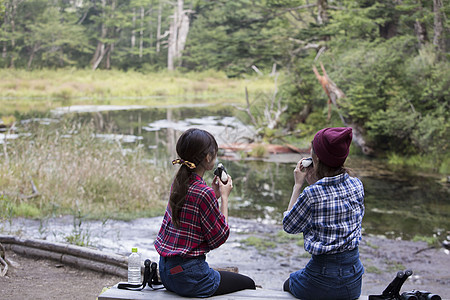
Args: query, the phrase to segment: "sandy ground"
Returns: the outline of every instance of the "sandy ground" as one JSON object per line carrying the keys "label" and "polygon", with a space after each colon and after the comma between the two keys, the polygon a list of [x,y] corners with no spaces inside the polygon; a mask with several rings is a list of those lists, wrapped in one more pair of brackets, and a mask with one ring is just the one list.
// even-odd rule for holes
{"label": "sandy ground", "polygon": [[[429,248],[425,242],[417,242],[385,239],[380,237],[364,236],[360,246],[361,259],[366,270],[363,279],[363,295],[380,294],[399,270],[411,269],[414,273],[405,283],[400,291],[425,290],[438,294],[444,299],[450,299],[450,258],[449,251],[443,248]],[[276,225],[258,226],[251,226],[248,222],[244,224],[238,224],[239,231],[232,231],[227,242],[207,255],[207,260],[212,267],[237,267],[240,273],[250,276],[263,288],[281,290],[282,285],[290,273],[303,267],[309,261],[309,256],[295,239],[280,234],[281,227]],[[7,251],[7,257],[16,263],[6,277],[0,277],[0,299],[93,299],[100,294],[103,288],[111,286],[126,279],[115,276],[105,275],[94,272],[72,268],[53,261],[19,256],[11,251]],[[245,222],[233,218],[231,222]]]}
{"label": "sandy ground", "polygon": [[95,299],[101,292],[104,286],[111,286],[124,279],[115,276],[105,275],[95,272],[87,270],[81,270],[66,266],[54,261],[41,259],[30,258],[16,255],[15,253],[7,251],[6,257],[16,263],[16,267],[11,268],[6,277],[0,277],[0,299],[7,300],[24,300],[31,299],[36,300],[59,299]]}

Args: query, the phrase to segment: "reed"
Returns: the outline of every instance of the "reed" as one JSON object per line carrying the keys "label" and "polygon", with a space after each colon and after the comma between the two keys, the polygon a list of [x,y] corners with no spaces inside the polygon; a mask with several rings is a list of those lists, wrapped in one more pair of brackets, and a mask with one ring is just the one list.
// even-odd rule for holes
{"label": "reed", "polygon": [[274,85],[273,78],[257,76],[245,78],[228,78],[222,73],[214,71],[185,73],[175,72],[166,72],[142,73],[134,71],[61,69],[55,70],[36,70],[30,71],[22,70],[0,69],[0,107],[2,107],[0,114],[10,114],[16,111],[23,111],[31,109],[45,112],[55,107],[78,104],[151,105],[173,105],[183,103],[209,103],[213,104],[226,102],[237,103],[245,103],[245,86],[251,94],[262,93],[272,91]]}
{"label": "reed", "polygon": [[137,144],[124,151],[119,143],[103,141],[96,138],[90,125],[68,122],[54,127],[30,126],[26,130],[30,135],[11,142],[6,148],[7,153],[0,156],[0,194],[2,198],[2,214],[0,218],[7,219],[19,216],[40,218],[53,215],[80,213],[88,218],[97,219],[111,218],[116,219],[130,219],[161,215],[167,203],[167,194],[170,184],[171,174],[168,169],[151,164],[147,158],[145,151]]}

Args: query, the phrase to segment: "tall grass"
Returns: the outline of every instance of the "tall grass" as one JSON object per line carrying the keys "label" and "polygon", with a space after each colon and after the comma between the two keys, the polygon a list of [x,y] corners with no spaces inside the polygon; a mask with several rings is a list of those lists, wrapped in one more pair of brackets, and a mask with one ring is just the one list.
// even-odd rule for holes
{"label": "tall grass", "polygon": [[146,105],[165,105],[185,103],[196,103],[200,102],[213,104],[226,102],[245,103],[245,87],[247,87],[250,94],[271,91],[273,87],[273,78],[257,76],[244,79],[229,79],[222,73],[213,71],[184,73],[174,72],[141,73],[134,71],[102,70],[79,70],[75,69],[41,70],[27,71],[21,70],[0,69],[0,107],[2,107],[0,114],[6,114],[27,109],[46,111],[57,106],[64,106],[78,104],[104,104],[127,105],[133,104]]}
{"label": "tall grass", "polygon": [[[68,123],[54,128],[30,126],[27,130],[32,133],[7,145],[6,154],[0,155],[0,194],[2,198],[0,210],[2,219],[20,216],[29,217],[40,217],[63,214],[75,214],[80,213],[90,218],[103,218],[126,219],[162,215],[167,202],[167,194],[172,174],[166,169],[154,165],[146,159],[144,150],[136,144],[131,151],[125,151],[120,144],[101,140],[95,137],[92,126],[86,124]],[[36,186],[39,195],[32,194],[32,183]]]}

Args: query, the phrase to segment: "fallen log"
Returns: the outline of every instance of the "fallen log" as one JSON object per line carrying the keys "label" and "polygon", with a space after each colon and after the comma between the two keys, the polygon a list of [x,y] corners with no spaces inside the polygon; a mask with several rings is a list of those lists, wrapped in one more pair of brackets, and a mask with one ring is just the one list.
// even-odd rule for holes
{"label": "fallen log", "polygon": [[126,276],[127,272],[128,257],[110,253],[105,253],[101,251],[69,244],[57,243],[53,243],[46,241],[34,239],[25,239],[8,235],[0,235],[0,243],[2,243],[9,249],[17,253],[28,256],[40,257],[55,260],[59,262],[75,266],[76,267],[89,269],[100,272],[120,276]]}
{"label": "fallen log", "polygon": [[[2,242],[7,249],[24,256],[43,258],[48,259],[82,269],[87,269],[105,274],[109,274],[126,278],[128,270],[128,257],[110,253],[106,253],[96,250],[78,246],[60,243],[56,243],[35,239],[21,238],[9,235],[0,235],[0,246]],[[212,267],[216,270],[228,271],[238,273],[238,267]]]}
{"label": "fallen log", "polygon": [[55,252],[13,244],[10,247],[11,251],[27,257],[36,257],[48,259],[56,261],[62,264],[66,264],[80,269],[87,269],[105,274],[109,274],[119,276],[126,278],[127,274],[127,267],[122,267],[111,264],[107,262],[100,262],[93,259],[85,258],[77,256]]}
{"label": "fallen log", "polygon": [[274,154],[287,153],[309,153],[310,149],[301,149],[289,144],[283,145],[270,144],[254,143],[234,143],[230,144],[226,144],[220,145],[220,148],[225,150],[249,152],[253,150],[254,148],[262,146],[268,151],[268,153]]}

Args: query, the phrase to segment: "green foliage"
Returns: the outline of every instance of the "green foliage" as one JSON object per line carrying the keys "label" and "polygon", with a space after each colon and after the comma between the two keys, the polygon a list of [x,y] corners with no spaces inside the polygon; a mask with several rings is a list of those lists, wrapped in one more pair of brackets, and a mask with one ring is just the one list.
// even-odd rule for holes
{"label": "green foliage", "polygon": [[38,208],[33,204],[25,203],[18,203],[20,204],[13,208],[13,212],[14,216],[19,216],[27,218],[35,218],[39,216],[40,216],[40,212]]}
{"label": "green foliage", "polygon": [[225,71],[228,76],[232,77],[251,71],[251,66],[255,65],[260,69],[268,73],[271,69],[274,59],[278,59],[283,47],[283,36],[286,36],[285,21],[272,15],[263,4],[253,1],[244,0],[230,1],[223,0],[199,4],[195,9],[196,13],[183,59],[185,67],[201,70],[212,68]]}
{"label": "green foliage", "polygon": [[368,273],[381,274],[383,273],[378,267],[370,265],[364,267],[366,272]]}
{"label": "green foliage", "polygon": [[251,150],[249,154],[251,157],[262,158],[267,157],[268,155],[268,151],[264,144],[258,144]]}
{"label": "green foliage", "polygon": [[439,247],[441,246],[441,242],[440,242],[438,237],[436,236],[423,236],[417,235],[413,237],[412,241],[421,241],[425,242],[431,247]]}
{"label": "green foliage", "polygon": [[266,239],[253,236],[251,236],[241,241],[242,243],[246,245],[255,247],[257,250],[262,251],[263,251],[269,248],[274,248],[276,247],[276,243],[272,241],[270,241]]}
{"label": "green foliage", "polygon": [[14,213],[14,205],[9,197],[6,196],[2,194],[0,196],[0,221],[2,222],[6,220],[9,220],[7,221],[12,222],[12,218],[15,216]]}
{"label": "green foliage", "polygon": [[64,238],[69,244],[72,244],[86,247],[91,246],[89,229],[86,229],[82,228],[82,224],[85,217],[86,216],[83,216],[80,210],[77,210],[77,212],[73,214],[73,226],[72,233]]}

